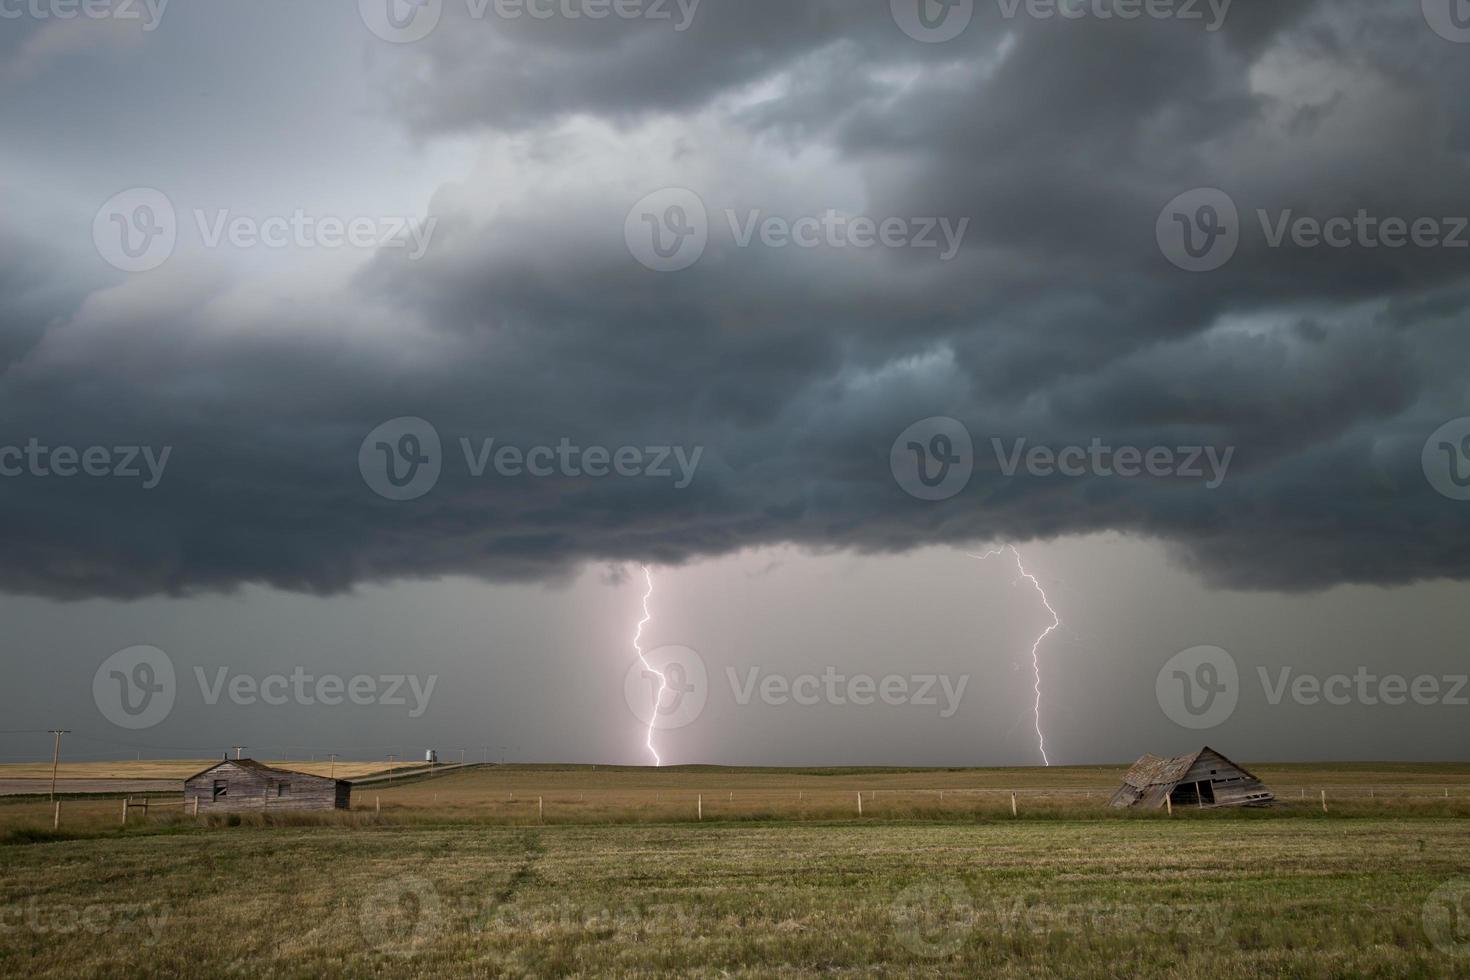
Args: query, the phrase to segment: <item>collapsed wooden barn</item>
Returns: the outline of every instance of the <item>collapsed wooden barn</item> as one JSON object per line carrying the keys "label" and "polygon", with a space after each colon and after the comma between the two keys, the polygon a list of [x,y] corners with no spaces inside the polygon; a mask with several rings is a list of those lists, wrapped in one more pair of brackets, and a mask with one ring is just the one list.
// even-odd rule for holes
{"label": "collapsed wooden barn", "polygon": [[1205,747],[1192,754],[1173,758],[1162,758],[1146,754],[1129,769],[1121,786],[1109,802],[1112,807],[1139,807],[1156,809],[1167,805],[1203,808],[1247,806],[1268,806],[1275,802],[1274,794],[1256,776],[1213,749]]}
{"label": "collapsed wooden barn", "polygon": [[185,811],[197,808],[197,812],[290,811],[350,809],[351,783],[345,781],[270,767],[249,758],[223,761],[185,780]]}

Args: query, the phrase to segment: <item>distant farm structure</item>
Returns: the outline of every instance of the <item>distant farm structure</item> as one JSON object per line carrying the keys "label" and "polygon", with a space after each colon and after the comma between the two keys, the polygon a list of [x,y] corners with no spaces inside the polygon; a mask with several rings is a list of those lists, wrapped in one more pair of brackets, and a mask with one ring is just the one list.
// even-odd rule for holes
{"label": "distant farm structure", "polygon": [[185,780],[185,806],[197,812],[291,811],[350,809],[350,782],[270,767],[249,758],[223,761]]}
{"label": "distant farm structure", "polygon": [[1193,754],[1171,758],[1144,755],[1128,771],[1121,786],[1111,799],[1110,805],[1116,808],[1135,807],[1157,809],[1167,805],[1203,808],[1253,806],[1268,806],[1275,802],[1275,796],[1256,776],[1213,749],[1206,746]]}

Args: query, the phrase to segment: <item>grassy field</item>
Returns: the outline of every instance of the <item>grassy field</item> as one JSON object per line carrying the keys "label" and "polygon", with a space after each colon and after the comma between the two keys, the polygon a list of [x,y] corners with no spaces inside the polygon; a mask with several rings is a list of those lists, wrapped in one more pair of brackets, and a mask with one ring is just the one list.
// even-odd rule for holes
{"label": "grassy field", "polygon": [[[861,795],[863,820],[951,820],[1012,818],[1012,795],[1019,818],[1140,819],[1161,815],[1109,810],[1104,805],[1122,778],[1123,767],[1056,767],[1049,769],[779,769],[706,767],[478,766],[434,776],[360,785],[353,794],[354,812],[305,817],[312,823],[357,826],[366,824],[478,824],[523,826],[568,823],[582,824],[721,821],[826,821],[856,819]],[[1470,816],[1470,764],[1336,764],[1252,767],[1286,804],[1272,814],[1275,818],[1320,816],[1323,792],[1331,816]],[[61,830],[80,835],[114,831],[120,823],[120,807],[115,799],[77,797],[63,800]],[[54,812],[44,799],[0,798],[0,833],[51,829]],[[151,825],[180,814],[181,792],[149,792]]]}
{"label": "grassy field", "polygon": [[[119,829],[116,811],[66,826],[56,839],[35,800],[0,805],[0,976],[476,976],[1083,976],[1452,977],[1470,973],[1470,766],[1258,767],[1283,797],[1294,787],[1332,787],[1327,815],[1315,799],[1262,812],[1123,816],[1100,807],[1116,773],[1110,769],[988,771],[491,768],[372,790],[352,813],[269,821],[192,820],[173,810]],[[1013,788],[1021,818],[1009,815]]]}

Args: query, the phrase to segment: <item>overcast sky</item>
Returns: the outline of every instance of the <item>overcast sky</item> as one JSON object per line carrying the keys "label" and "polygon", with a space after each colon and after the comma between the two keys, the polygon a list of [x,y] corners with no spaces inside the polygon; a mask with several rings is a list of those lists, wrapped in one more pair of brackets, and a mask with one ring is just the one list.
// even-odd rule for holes
{"label": "overcast sky", "polygon": [[[450,752],[533,761],[651,763],[634,637],[653,580],[640,644],[666,688],[654,749],[663,763],[956,765],[1109,762],[1209,745],[1246,759],[1465,758],[1470,556],[1470,167],[1470,35],[1434,0],[1177,4],[1171,16],[1112,17],[1130,4],[909,0],[526,0],[115,3],[77,18],[63,2],[0,6],[0,664],[0,758],[44,757],[51,726],[73,729],[72,756],[211,755],[237,743],[262,756]],[[360,703],[323,704],[361,674]],[[1329,700],[1290,685],[1303,674],[1338,692]]]}

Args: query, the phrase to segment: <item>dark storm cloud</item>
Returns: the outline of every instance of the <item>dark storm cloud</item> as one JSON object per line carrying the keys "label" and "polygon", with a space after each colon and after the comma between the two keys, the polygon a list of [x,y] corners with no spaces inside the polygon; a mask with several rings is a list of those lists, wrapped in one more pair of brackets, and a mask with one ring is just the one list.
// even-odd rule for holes
{"label": "dark storm cloud", "polygon": [[[461,572],[497,579],[557,578],[586,561],[681,561],[772,541],[876,551],[1115,529],[1161,538],[1210,580],[1248,588],[1308,589],[1347,581],[1393,583],[1470,574],[1467,509],[1435,493],[1420,470],[1428,433],[1470,408],[1464,387],[1465,251],[1267,248],[1253,212],[1470,215],[1470,185],[1458,147],[1461,69],[1413,11],[1386,14],[1365,5],[1240,4],[1217,35],[1186,23],[1003,20],[983,2],[969,33],[948,45],[922,45],[896,30],[885,3],[706,3],[686,33],[658,23],[448,23],[421,45],[370,49],[404,125],[421,133],[472,131],[519,142],[514,166],[486,164],[436,198],[437,239],[420,263],[386,251],[344,289],[313,299],[168,266],[39,317],[7,266],[1,313],[16,357],[0,379],[1,444],[173,447],[166,475],[155,489],[113,479],[0,480],[0,587],[57,596],[183,594],[254,582],[324,593],[366,582]],[[949,264],[917,252],[738,249],[722,229],[725,207],[794,216],[844,205],[858,192],[864,214],[969,217],[963,248]],[[1044,444],[1235,447],[1229,478],[1209,491],[1198,481],[1004,476],[990,439]],[[696,479],[681,490],[666,479],[471,477],[458,440],[704,449]],[[663,275],[637,265],[623,243],[623,217],[642,194],[675,183],[700,191],[717,232],[694,268]],[[966,493],[940,504],[909,498],[889,474],[889,445],[908,424],[936,414],[962,419],[976,437],[977,473]],[[1154,219],[1176,193],[1220,186],[1239,203],[1246,241],[1224,270],[1191,275],[1168,264],[1154,240]],[[444,442],[444,475],[426,497],[396,504],[374,495],[358,472],[358,447],[375,425],[402,415],[429,419]]]}
{"label": "dark storm cloud", "polygon": [[[1011,32],[1024,34],[1036,27],[1023,16],[1007,18],[996,0],[977,0],[970,28],[945,44],[922,44],[898,32],[888,0],[719,1],[677,4],[642,5],[666,9],[668,18],[537,18],[526,14],[510,17],[473,14],[474,4],[446,3],[440,27],[421,43],[374,52],[387,70],[384,88],[416,125],[429,130],[469,125],[540,126],[552,115],[582,112],[627,120],[644,113],[690,111],[733,89],[787,72],[800,82],[797,104],[842,115],[854,111],[871,91],[864,72],[888,66],[934,67],[986,56]],[[1092,83],[1105,72],[1110,93],[1086,83],[1068,91],[1084,107],[1106,97],[1121,113],[1132,96],[1164,101],[1169,96],[1146,83],[1160,71],[1172,69],[1174,83],[1196,76],[1198,52],[1222,42],[1233,56],[1247,56],[1313,6],[1313,0],[1287,0],[1267,5],[1238,3],[1214,37],[1195,21],[1171,23],[1154,42],[1133,40],[1146,33],[1140,20],[1077,24],[1057,18],[1050,26],[1078,38],[1075,45],[1063,43],[1074,63],[1049,62],[1055,89],[1079,74]],[[1130,48],[1138,54],[1166,55],[1165,63],[1153,67],[1125,57]],[[773,117],[791,118],[772,106]]]}

